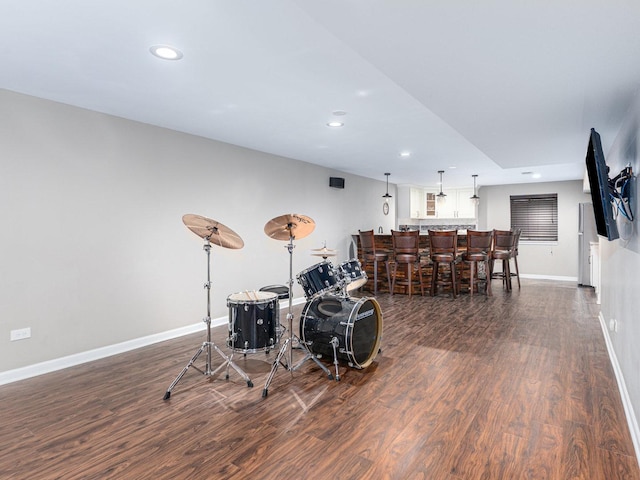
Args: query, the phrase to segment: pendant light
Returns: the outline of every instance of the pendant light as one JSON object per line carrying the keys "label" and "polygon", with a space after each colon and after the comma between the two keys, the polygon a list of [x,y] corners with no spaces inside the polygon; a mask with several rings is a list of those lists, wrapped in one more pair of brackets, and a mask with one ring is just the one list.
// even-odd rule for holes
{"label": "pendant light", "polygon": [[388,187],[388,181],[390,173],[385,173],[386,179],[386,192],[382,197],[384,200],[383,207],[383,211],[384,215],[388,215],[389,211],[389,200],[393,197],[389,194]]}
{"label": "pendant light", "polygon": [[442,187],[443,183],[443,176],[444,170],[439,170],[438,173],[440,177],[440,191],[437,195],[437,202],[440,206],[447,202],[446,201],[446,195],[447,194],[443,193]]}
{"label": "pendant light", "polygon": [[476,184],[477,174],[472,174],[473,180],[473,194],[470,198],[474,205],[478,205],[480,201],[480,197],[477,194]]}
{"label": "pendant light", "polygon": [[388,203],[389,199],[393,198],[392,197],[389,193],[388,188],[389,177],[390,173],[386,173],[384,174],[386,177],[386,193],[381,197],[384,199],[385,203]]}

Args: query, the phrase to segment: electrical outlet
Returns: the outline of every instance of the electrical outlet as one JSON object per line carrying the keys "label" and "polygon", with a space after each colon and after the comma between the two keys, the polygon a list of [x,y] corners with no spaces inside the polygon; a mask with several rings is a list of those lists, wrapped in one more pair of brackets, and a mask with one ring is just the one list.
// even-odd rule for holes
{"label": "electrical outlet", "polygon": [[31,329],[30,327],[26,327],[21,329],[11,330],[10,335],[10,341],[15,341],[30,338],[31,336]]}
{"label": "electrical outlet", "polygon": [[609,329],[614,332],[616,332],[618,331],[618,327],[617,320],[612,318],[609,323]]}

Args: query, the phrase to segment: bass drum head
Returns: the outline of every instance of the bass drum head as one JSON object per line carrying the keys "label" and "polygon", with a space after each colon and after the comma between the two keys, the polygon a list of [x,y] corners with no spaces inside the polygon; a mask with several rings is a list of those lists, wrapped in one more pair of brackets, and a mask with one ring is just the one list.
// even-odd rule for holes
{"label": "bass drum head", "polygon": [[358,368],[366,368],[375,358],[379,350],[382,337],[382,317],[380,307],[377,301],[373,298],[364,297],[359,299],[346,298],[332,295],[325,295],[307,302],[303,310],[300,325],[300,337],[309,347],[312,352],[332,357],[333,349],[331,342],[334,337],[338,339],[337,358],[347,361],[350,366]]}

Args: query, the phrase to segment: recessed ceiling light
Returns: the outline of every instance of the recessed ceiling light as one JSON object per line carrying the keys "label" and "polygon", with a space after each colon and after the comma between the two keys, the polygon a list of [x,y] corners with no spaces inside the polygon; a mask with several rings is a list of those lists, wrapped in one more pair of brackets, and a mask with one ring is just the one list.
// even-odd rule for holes
{"label": "recessed ceiling light", "polygon": [[401,153],[400,151],[400,156],[404,158],[406,158],[411,156],[411,152],[407,151],[402,151]]}
{"label": "recessed ceiling light", "polygon": [[180,60],[183,56],[182,52],[174,47],[169,46],[165,45],[154,45],[149,49],[152,54],[157,57],[162,59],[169,60]]}
{"label": "recessed ceiling light", "polygon": [[335,116],[343,116],[347,114],[347,112],[339,110],[337,110],[332,112],[332,114]]}
{"label": "recessed ceiling light", "polygon": [[533,173],[532,176],[532,178],[536,179],[541,178],[541,174],[537,173]]}
{"label": "recessed ceiling light", "polygon": [[327,126],[335,128],[340,127],[341,127],[345,124],[343,122],[333,121],[327,123]]}

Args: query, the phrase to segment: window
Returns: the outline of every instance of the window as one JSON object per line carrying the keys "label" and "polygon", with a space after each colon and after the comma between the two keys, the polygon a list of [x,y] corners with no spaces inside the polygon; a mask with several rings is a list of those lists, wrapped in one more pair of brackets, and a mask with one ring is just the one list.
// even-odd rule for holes
{"label": "window", "polygon": [[537,195],[514,195],[510,196],[511,217],[511,229],[522,229],[521,238],[519,239],[529,241],[558,241],[558,233],[557,194],[539,194]]}

